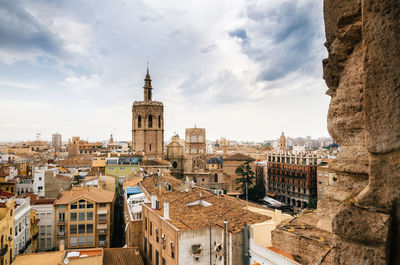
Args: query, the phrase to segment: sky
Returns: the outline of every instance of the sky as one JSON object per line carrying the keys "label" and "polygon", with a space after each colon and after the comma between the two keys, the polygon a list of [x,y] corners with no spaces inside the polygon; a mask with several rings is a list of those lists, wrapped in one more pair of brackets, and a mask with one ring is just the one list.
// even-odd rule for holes
{"label": "sky", "polygon": [[223,0],[182,1],[124,0],[103,1],[89,0],[44,0],[26,1],[1,0],[0,5],[0,141],[34,140],[36,133],[41,133],[42,140],[50,140],[53,133],[60,132],[65,140],[77,135],[90,141],[104,140],[113,134],[116,141],[131,140],[132,103],[136,100],[143,100],[143,84],[148,60],[153,89],[153,99],[164,103],[165,137],[166,142],[175,132],[184,137],[185,128],[197,127],[206,128],[207,139],[214,140],[222,137],[238,140],[259,141],[278,138],[283,130],[287,136],[296,137],[310,136],[314,138],[328,136],[326,118],[330,97],[324,94],[327,89],[322,76],[322,59],[327,57],[324,34],[322,1],[308,0]]}

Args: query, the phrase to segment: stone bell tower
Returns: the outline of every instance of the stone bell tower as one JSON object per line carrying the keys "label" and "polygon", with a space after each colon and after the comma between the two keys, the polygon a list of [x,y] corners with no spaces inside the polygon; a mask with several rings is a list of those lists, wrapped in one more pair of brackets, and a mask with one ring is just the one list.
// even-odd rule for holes
{"label": "stone bell tower", "polygon": [[147,73],[144,80],[144,101],[134,101],[132,109],[132,147],[134,152],[144,152],[147,158],[162,158],[163,154],[164,138],[164,129],[163,106],[162,102],[154,101],[152,99],[152,90],[151,79],[149,74],[149,70],[147,67]]}

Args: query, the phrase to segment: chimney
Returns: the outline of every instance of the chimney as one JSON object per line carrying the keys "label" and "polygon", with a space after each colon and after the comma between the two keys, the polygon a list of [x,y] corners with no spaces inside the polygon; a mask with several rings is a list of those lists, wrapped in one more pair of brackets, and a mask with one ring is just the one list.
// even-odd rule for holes
{"label": "chimney", "polygon": [[170,219],[169,216],[169,204],[168,200],[165,200],[164,203],[164,219]]}
{"label": "chimney", "polygon": [[151,207],[152,209],[156,209],[156,205],[157,197],[154,193],[152,193],[151,198]]}
{"label": "chimney", "polygon": [[60,243],[59,247],[59,251],[64,251],[65,250],[64,241],[65,240],[61,240]]}

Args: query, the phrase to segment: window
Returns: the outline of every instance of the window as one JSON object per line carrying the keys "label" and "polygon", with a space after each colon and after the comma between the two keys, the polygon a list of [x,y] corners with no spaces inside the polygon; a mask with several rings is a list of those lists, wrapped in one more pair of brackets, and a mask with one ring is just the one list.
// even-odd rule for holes
{"label": "window", "polygon": [[85,213],[87,214],[87,219],[88,221],[93,220],[93,212],[89,212]]}
{"label": "window", "polygon": [[58,225],[58,231],[59,235],[63,235],[65,232],[65,226],[64,225],[60,225],[59,227]]}
{"label": "window", "polygon": [[79,209],[84,209],[86,205],[86,204],[85,200],[80,200],[79,203]]}
{"label": "window", "polygon": [[85,212],[79,212],[79,221],[84,221],[85,219]]}
{"label": "window", "polygon": [[70,242],[69,243],[70,247],[74,247],[77,246],[77,238],[75,237],[70,237]]}
{"label": "window", "polygon": [[149,144],[149,151],[151,151],[151,144]]}
{"label": "window", "polygon": [[45,240],[46,239],[42,238],[41,237],[40,241],[39,245],[40,243],[40,248],[45,248],[46,247],[45,244]]}
{"label": "window", "polygon": [[42,179],[42,177],[39,177],[39,181],[43,180]]}
{"label": "window", "polygon": [[81,234],[85,233],[85,224],[79,224],[78,229],[79,227],[78,231],[79,229],[79,234]]}
{"label": "window", "polygon": [[76,221],[77,219],[77,213],[76,212],[74,213],[70,213],[70,221]]}
{"label": "window", "polygon": [[52,230],[51,225],[47,225],[46,227],[47,233],[47,235],[51,235]]}
{"label": "window", "polygon": [[150,232],[150,236],[152,236],[152,222],[150,220],[150,229],[149,227]]}
{"label": "window", "polygon": [[99,240],[101,241],[105,241],[106,239],[106,235],[99,235]]}
{"label": "window", "polygon": [[159,265],[159,253],[157,249],[155,252],[155,264],[158,265]]}
{"label": "window", "polygon": [[153,122],[153,118],[151,114],[148,119],[148,127],[151,128],[152,128]]}
{"label": "window", "polygon": [[147,231],[147,225],[148,219],[149,218],[145,217],[145,231]]}
{"label": "window", "polygon": [[77,225],[70,225],[70,234],[77,234]]}
{"label": "window", "polygon": [[162,265],[166,265],[166,262],[164,258],[162,258]]}
{"label": "window", "polygon": [[141,116],[138,116],[138,128],[141,128],[142,119]]}
{"label": "window", "polygon": [[46,241],[47,248],[51,249],[52,248],[51,243],[51,238],[47,238]]}
{"label": "window", "polygon": [[42,186],[38,186],[38,190],[40,191],[44,189],[43,188]]}
{"label": "window", "polygon": [[176,169],[178,165],[176,161],[174,161],[172,165],[174,169]]}
{"label": "window", "polygon": [[161,118],[162,117],[158,116],[158,127],[161,128]]}
{"label": "window", "polygon": [[93,224],[87,224],[86,227],[86,233],[90,234],[93,233]]}
{"label": "window", "polygon": [[99,207],[106,207],[106,203],[101,203],[100,202]]}
{"label": "window", "polygon": [[75,203],[70,205],[70,209],[77,209],[77,204]]}
{"label": "window", "polygon": [[84,246],[85,244],[85,236],[79,236],[79,246]]}
{"label": "window", "polygon": [[46,235],[45,226],[39,226],[39,231],[40,235]]}
{"label": "window", "polygon": [[86,244],[89,245],[93,245],[94,244],[93,239],[94,238],[93,235],[87,235],[86,238]]}
{"label": "window", "polygon": [[144,254],[147,255],[147,239],[148,238],[144,237]]}
{"label": "window", "polygon": [[58,221],[61,222],[65,222],[65,212],[60,212],[58,215]]}
{"label": "window", "polygon": [[149,243],[149,260],[152,261],[152,245],[153,244]]}
{"label": "window", "polygon": [[171,252],[171,258],[174,259],[175,255],[175,245],[173,241],[170,242]]}
{"label": "window", "polygon": [[156,242],[159,243],[159,231],[157,227],[155,230],[156,238]]}

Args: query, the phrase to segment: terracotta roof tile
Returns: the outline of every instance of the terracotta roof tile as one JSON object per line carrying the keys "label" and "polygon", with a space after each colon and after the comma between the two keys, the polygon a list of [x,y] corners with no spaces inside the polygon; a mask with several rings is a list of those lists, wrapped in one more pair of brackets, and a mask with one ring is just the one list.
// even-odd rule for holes
{"label": "terracotta roof tile", "polygon": [[59,198],[57,199],[56,200],[54,204],[67,204],[71,202],[80,198],[86,199],[99,203],[103,203],[112,202],[114,199],[115,193],[110,191],[101,189],[102,188],[90,187],[85,186],[83,187],[73,187],[71,190],[67,191],[63,191],[59,193]]}
{"label": "terracotta roof tile", "polygon": [[144,264],[142,259],[139,253],[138,248],[105,248],[104,251],[103,261],[103,265],[112,265],[116,264],[121,265],[142,265]]}
{"label": "terracotta roof tile", "polygon": [[224,161],[246,161],[250,160],[252,161],[256,160],[248,156],[241,153],[236,153],[238,154],[234,154],[230,156],[223,158]]}

